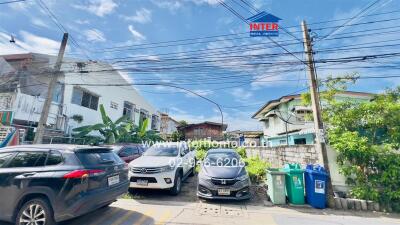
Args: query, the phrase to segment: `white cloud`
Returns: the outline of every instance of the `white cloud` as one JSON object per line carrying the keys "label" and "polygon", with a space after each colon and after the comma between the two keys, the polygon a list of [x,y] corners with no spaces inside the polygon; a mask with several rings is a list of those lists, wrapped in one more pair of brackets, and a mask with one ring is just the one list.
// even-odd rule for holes
{"label": "white cloud", "polygon": [[3,54],[12,54],[32,52],[46,54],[52,54],[52,55],[56,54],[60,46],[60,42],[45,37],[37,36],[28,32],[24,31],[19,31],[21,39],[17,36],[15,45],[9,42],[10,37],[9,34],[4,33],[0,33],[0,52]]}
{"label": "white cloud", "polygon": [[25,11],[29,8],[34,4],[34,2],[26,1],[22,2],[17,2],[10,4],[7,5],[14,10],[19,11]]}
{"label": "white cloud", "polygon": [[38,18],[32,18],[31,21],[31,23],[37,26],[46,28],[50,28],[50,27],[47,23],[42,20]]}
{"label": "white cloud", "polygon": [[85,20],[77,19],[79,20],[75,20],[75,23],[82,25],[85,24],[90,24],[90,21],[89,20]]}
{"label": "white cloud", "polygon": [[160,8],[167,9],[171,11],[174,11],[182,7],[182,3],[180,1],[176,0],[167,0],[163,1],[157,0],[151,0],[153,1],[151,2]]}
{"label": "white cloud", "polygon": [[253,93],[251,91],[247,91],[242,88],[235,88],[231,90],[230,93],[235,99],[236,101],[241,102],[247,102],[252,96],[253,98]]}
{"label": "white cloud", "polygon": [[99,42],[105,42],[106,40],[104,33],[96,29],[91,29],[83,32],[83,33],[88,41]]}
{"label": "white cloud", "polygon": [[89,3],[90,4],[80,5],[74,5],[72,6],[78,9],[85,10],[98,16],[102,17],[113,12],[118,5],[114,0],[90,0]]}
{"label": "white cloud", "polygon": [[122,18],[127,21],[131,21],[140,23],[144,24],[145,23],[151,22],[152,18],[152,12],[149,10],[145,8],[143,8],[136,11],[135,15],[131,16],[127,16],[121,15],[121,19]]}
{"label": "white cloud", "polygon": [[135,39],[135,40],[140,41],[145,40],[146,38],[145,36],[136,30],[134,28],[132,25],[129,25],[128,28],[131,33]]}

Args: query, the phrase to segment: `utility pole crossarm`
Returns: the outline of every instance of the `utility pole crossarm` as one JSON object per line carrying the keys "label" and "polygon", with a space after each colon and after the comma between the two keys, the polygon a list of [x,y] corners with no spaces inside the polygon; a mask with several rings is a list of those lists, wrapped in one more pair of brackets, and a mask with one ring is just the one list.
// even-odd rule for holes
{"label": "utility pole crossarm", "polygon": [[321,141],[321,131],[323,131],[323,123],[318,90],[318,86],[316,77],[312,46],[308,28],[305,21],[302,21],[302,27],[304,43],[304,47],[306,55],[307,60],[306,61],[309,78],[311,99],[313,114],[316,144],[315,145],[316,149],[319,154],[319,162],[323,163],[323,165],[326,170],[328,174],[327,189],[327,198],[329,206],[334,206],[333,190],[330,173],[329,165],[329,161],[325,141]]}
{"label": "utility pole crossarm", "polygon": [[45,129],[53,97],[54,90],[56,86],[60,72],[62,62],[66,48],[68,37],[68,33],[64,33],[63,37],[57,58],[56,64],[55,65],[53,69],[53,75],[49,83],[47,94],[42,110],[34,140],[34,144],[38,144],[42,143]]}

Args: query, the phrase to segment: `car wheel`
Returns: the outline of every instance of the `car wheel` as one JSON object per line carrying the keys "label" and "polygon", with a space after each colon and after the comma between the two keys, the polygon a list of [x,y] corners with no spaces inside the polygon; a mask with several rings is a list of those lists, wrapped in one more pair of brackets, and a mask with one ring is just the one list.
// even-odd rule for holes
{"label": "car wheel", "polygon": [[38,225],[54,225],[56,224],[53,217],[53,211],[50,205],[46,200],[39,198],[35,199],[33,199],[27,202],[22,206],[17,215],[15,224],[18,225],[29,225],[33,224]]}
{"label": "car wheel", "polygon": [[180,193],[182,184],[182,176],[180,172],[177,172],[175,176],[174,182],[174,186],[171,188],[170,193],[173,195],[178,195]]}
{"label": "car wheel", "polygon": [[195,174],[195,168],[194,166],[191,170],[190,175],[189,173],[189,177],[193,177]]}

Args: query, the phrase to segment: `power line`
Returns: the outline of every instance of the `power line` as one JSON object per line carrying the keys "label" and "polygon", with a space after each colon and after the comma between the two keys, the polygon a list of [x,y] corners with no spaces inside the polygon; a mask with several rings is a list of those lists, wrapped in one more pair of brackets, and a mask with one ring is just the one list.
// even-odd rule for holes
{"label": "power line", "polygon": [[376,0],[365,8],[352,17],[340,26],[333,30],[325,36],[319,40],[323,40],[332,35],[340,29],[342,28],[364,13],[369,9],[381,1],[383,0]]}
{"label": "power line", "polygon": [[[65,33],[69,33],[67,29],[64,27],[60,21],[50,9],[42,0],[36,0],[38,4],[44,11],[52,21],[60,30],[61,32]],[[71,43],[72,43],[85,55],[88,60],[90,60],[90,58],[88,55],[78,43],[70,33]]]}
{"label": "power line", "polygon": [[10,1],[0,2],[0,5],[4,4],[8,4],[21,2],[25,2],[27,0],[12,0],[14,1]]}

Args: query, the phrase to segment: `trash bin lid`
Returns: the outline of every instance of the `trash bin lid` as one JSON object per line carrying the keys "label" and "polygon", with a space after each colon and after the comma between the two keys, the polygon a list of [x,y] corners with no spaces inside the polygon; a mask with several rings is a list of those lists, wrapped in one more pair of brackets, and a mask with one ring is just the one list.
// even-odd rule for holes
{"label": "trash bin lid", "polygon": [[300,164],[296,163],[292,164],[285,164],[284,168],[284,172],[285,171],[289,173],[301,173],[305,171],[301,168]]}
{"label": "trash bin lid", "polygon": [[266,172],[272,175],[285,175],[286,173],[287,172],[280,170],[282,169],[274,168],[270,168],[266,169]]}
{"label": "trash bin lid", "polygon": [[322,175],[328,176],[328,175],[324,167],[318,164],[314,165],[312,164],[308,164],[306,167],[305,172],[308,173]]}

